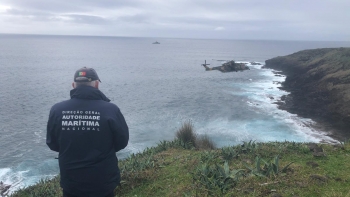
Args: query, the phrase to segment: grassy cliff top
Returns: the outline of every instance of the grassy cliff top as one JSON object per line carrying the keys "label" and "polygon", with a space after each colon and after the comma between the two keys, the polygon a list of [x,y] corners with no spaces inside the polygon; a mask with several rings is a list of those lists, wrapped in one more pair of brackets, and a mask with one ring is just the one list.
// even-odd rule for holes
{"label": "grassy cliff top", "polygon": [[[350,143],[344,143],[336,145],[287,142],[274,142],[264,143],[246,142],[241,145],[216,149],[200,150],[188,143],[184,143],[180,140],[160,142],[156,147],[148,148],[144,152],[132,155],[119,163],[122,175],[121,185],[115,191],[117,196],[225,196],[301,196],[327,196],[331,197],[350,196]],[[16,197],[32,196],[39,197],[61,196],[62,192],[59,183],[59,176],[51,180],[43,181],[33,186],[16,192],[11,196]]]}

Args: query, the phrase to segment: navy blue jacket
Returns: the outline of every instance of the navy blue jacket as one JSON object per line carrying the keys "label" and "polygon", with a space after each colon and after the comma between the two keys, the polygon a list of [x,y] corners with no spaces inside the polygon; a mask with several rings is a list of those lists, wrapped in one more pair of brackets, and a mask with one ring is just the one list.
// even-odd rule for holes
{"label": "navy blue jacket", "polygon": [[47,137],[46,142],[51,150],[59,152],[59,162],[61,182],[61,186],[64,190],[72,195],[98,197],[108,195],[120,182],[120,172],[118,166],[118,160],[115,153],[127,146],[129,138],[129,132],[128,127],[122,114],[117,106],[109,102],[110,100],[99,90],[93,87],[87,86],[81,86],[74,89],[69,93],[72,99],[55,104],[51,109],[47,126]]}

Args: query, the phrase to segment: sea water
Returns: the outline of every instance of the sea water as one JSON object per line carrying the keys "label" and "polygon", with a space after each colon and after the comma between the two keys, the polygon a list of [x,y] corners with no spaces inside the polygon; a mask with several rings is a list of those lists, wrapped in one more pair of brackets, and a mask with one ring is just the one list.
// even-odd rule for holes
{"label": "sea water", "polygon": [[[315,124],[312,120],[303,118],[278,109],[275,103],[282,95],[289,94],[278,88],[286,77],[274,75],[273,70],[260,68],[267,59],[307,49],[330,47],[350,47],[350,42],[265,41],[215,40],[152,38],[56,36],[22,35],[0,35],[0,76],[1,80],[0,111],[0,180],[7,184],[13,184],[12,191],[34,184],[41,179],[50,178],[58,174],[57,153],[50,151],[45,142],[47,121],[50,108],[53,104],[68,99],[75,70],[85,66],[95,68],[102,82],[99,87],[103,93],[119,106],[129,126],[130,132],[130,141],[128,146],[116,155],[122,159],[133,153],[137,153],[148,147],[157,145],[161,140],[174,140],[175,132],[185,120],[192,120],[196,131],[200,135],[208,135],[220,147],[240,144],[244,141],[254,140],[258,142],[276,141],[317,142],[322,141],[332,142],[336,141],[327,136],[327,131],[316,129],[309,126]],[[206,71],[201,65],[206,61],[211,66],[218,66],[229,60],[246,63],[251,69],[243,72],[222,73],[218,71]],[[250,65],[252,61],[261,63],[262,65]],[[152,44],[156,39],[160,44]]]}

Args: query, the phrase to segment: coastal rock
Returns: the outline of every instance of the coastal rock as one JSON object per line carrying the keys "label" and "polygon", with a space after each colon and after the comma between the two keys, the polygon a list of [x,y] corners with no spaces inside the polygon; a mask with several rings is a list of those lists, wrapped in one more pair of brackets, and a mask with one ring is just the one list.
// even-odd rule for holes
{"label": "coastal rock", "polygon": [[314,143],[309,143],[308,146],[309,150],[313,152],[324,152],[322,146],[321,148],[318,144]]}
{"label": "coastal rock", "polygon": [[304,117],[313,119],[319,122],[323,122],[327,126],[338,131],[336,137],[343,139],[350,137],[350,52],[350,48],[325,48],[321,49],[305,50],[290,55],[273,58],[266,61],[265,67],[281,71],[283,75],[287,76],[285,82],[282,83],[282,89],[291,92],[283,99],[286,103],[280,105],[280,107],[292,113],[295,113]]}
{"label": "coastal rock", "polygon": [[210,68],[205,64],[202,65],[205,67],[206,71],[214,70],[218,70],[222,72],[231,72],[235,71],[235,72],[247,70],[250,70],[248,66],[245,65],[247,64],[241,63],[236,63],[236,62],[232,60],[226,63],[222,64],[222,66],[219,66]]}
{"label": "coastal rock", "polygon": [[2,196],[6,196],[8,193],[11,186],[11,185],[4,184],[1,180],[0,183],[0,195]]}

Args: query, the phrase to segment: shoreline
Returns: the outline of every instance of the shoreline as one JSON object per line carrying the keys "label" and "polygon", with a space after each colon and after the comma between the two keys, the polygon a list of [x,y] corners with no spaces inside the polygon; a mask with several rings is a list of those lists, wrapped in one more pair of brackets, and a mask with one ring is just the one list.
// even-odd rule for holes
{"label": "shoreline", "polygon": [[[309,86],[317,84],[317,80],[316,82],[309,79],[305,79],[307,70],[301,70],[299,65],[296,63],[302,64],[305,62],[294,62],[288,58],[293,55],[302,53],[303,51],[286,56],[273,58],[266,61],[262,69],[271,69],[275,76],[286,76],[285,82],[280,83],[281,87],[278,88],[289,93],[277,99],[274,103],[277,104],[278,108],[286,111],[292,114],[295,114],[303,118],[308,118],[318,124],[316,125],[310,125],[316,130],[322,130],[326,132],[329,137],[339,141],[344,141],[350,139],[350,135],[349,131],[350,125],[345,118],[333,111],[333,112],[327,109],[327,104],[334,102],[331,98],[332,95],[326,91],[319,93],[320,92],[313,93]],[[293,66],[297,67],[294,70]]]}
{"label": "shoreline", "polygon": [[289,90],[283,87],[283,83],[285,82],[287,75],[287,74],[282,71],[271,68],[264,68],[264,66],[260,69],[269,69],[273,73],[275,77],[285,77],[284,81],[273,81],[273,84],[277,84],[281,87],[277,87],[280,91],[284,91],[288,93],[288,94],[280,96],[282,97],[273,98],[274,102],[271,103],[276,104],[278,109],[295,115],[300,118],[304,118],[309,119],[314,123],[307,123],[303,122],[303,126],[306,127],[310,128],[311,130],[317,134],[323,135],[328,137],[332,139],[332,141],[323,139],[320,139],[320,143],[334,144],[343,141],[343,138],[338,136],[336,131],[334,131],[333,127],[331,130],[331,125],[328,125],[321,121],[307,116],[303,116],[302,114],[298,113],[294,110],[288,110],[291,108],[286,101],[286,97],[292,97],[292,92]]}
{"label": "shoreline", "polygon": [[336,123],[332,123],[327,120],[327,117],[320,117],[313,115],[309,114],[307,109],[302,109],[298,107],[297,108],[293,102],[295,102],[296,98],[293,98],[293,92],[288,89],[284,88],[282,82],[282,87],[281,85],[280,89],[288,92],[290,94],[283,96],[274,102],[274,103],[278,105],[278,109],[286,111],[292,114],[296,114],[298,116],[302,118],[306,118],[310,119],[316,123],[317,124],[309,125],[309,126],[317,131],[323,131],[327,134],[326,135],[336,140],[341,142],[346,140],[350,138],[350,135],[346,132],[347,130],[346,126],[342,126],[338,127],[333,124],[337,124]]}
{"label": "shoreline", "polygon": [[[332,126],[319,119],[307,116],[303,116],[301,111],[293,110],[291,106],[289,106],[286,102],[286,97],[290,98],[293,97],[292,92],[289,90],[283,87],[283,83],[286,81],[281,82],[277,81],[273,81],[273,83],[282,85],[277,89],[288,92],[288,94],[275,99],[274,105],[275,104],[276,104],[278,109],[281,110],[286,111],[289,113],[297,115],[298,117],[310,119],[315,123],[313,124],[304,124],[305,126],[313,129],[316,131],[324,132],[326,136],[330,137],[335,140],[339,142],[343,141],[343,137],[346,137],[344,136],[339,136],[339,133],[332,128]],[[278,77],[287,77],[287,75],[282,71],[277,70],[270,68],[261,68],[264,69],[271,69],[273,74]],[[322,139],[321,142],[324,143],[322,142],[328,143]]]}

